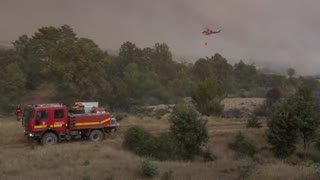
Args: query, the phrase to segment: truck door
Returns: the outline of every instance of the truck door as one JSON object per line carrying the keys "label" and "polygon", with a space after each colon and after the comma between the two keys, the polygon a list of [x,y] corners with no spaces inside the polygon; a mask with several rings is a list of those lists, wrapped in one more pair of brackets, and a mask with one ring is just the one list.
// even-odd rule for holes
{"label": "truck door", "polygon": [[41,131],[49,126],[49,117],[48,112],[50,112],[46,109],[38,109],[37,111],[36,118],[34,124],[34,129],[37,131]]}
{"label": "truck door", "polygon": [[62,107],[61,109],[57,108],[58,109],[53,109],[53,120],[52,125],[51,129],[52,128],[59,132],[67,130],[66,129],[66,119],[67,119],[65,110]]}

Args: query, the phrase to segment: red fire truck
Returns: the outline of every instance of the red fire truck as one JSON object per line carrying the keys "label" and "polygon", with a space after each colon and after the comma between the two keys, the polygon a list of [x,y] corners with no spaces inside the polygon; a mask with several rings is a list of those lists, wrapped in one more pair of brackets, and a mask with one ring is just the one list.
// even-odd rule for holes
{"label": "red fire truck", "polygon": [[77,137],[86,138],[92,141],[99,141],[103,139],[106,133],[109,133],[117,130],[120,125],[116,120],[111,114],[107,112],[101,113],[88,113],[76,114],[70,113],[65,105],[57,104],[37,104],[35,105],[29,105],[24,109],[23,118],[23,124],[25,136],[33,139],[38,141],[44,145],[50,145],[55,144],[63,140],[70,140]]}

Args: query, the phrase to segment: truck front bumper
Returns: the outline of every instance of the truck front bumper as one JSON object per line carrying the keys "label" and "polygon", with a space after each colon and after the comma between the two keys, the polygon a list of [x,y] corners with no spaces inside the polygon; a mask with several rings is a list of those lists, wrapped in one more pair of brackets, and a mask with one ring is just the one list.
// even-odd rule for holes
{"label": "truck front bumper", "polygon": [[29,132],[25,130],[24,131],[24,135],[28,138],[32,138],[30,139],[36,140],[40,139],[41,135],[40,133]]}

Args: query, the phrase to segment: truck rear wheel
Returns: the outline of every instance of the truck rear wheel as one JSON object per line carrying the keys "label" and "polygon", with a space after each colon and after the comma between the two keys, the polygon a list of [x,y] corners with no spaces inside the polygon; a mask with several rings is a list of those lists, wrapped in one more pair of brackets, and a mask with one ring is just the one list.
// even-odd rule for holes
{"label": "truck rear wheel", "polygon": [[50,133],[46,133],[41,139],[41,144],[44,145],[51,145],[56,144],[58,140],[57,136],[53,133],[49,132]]}
{"label": "truck rear wheel", "polygon": [[103,132],[100,130],[95,129],[97,130],[92,130],[89,136],[89,139],[92,141],[97,142],[102,140],[103,138]]}

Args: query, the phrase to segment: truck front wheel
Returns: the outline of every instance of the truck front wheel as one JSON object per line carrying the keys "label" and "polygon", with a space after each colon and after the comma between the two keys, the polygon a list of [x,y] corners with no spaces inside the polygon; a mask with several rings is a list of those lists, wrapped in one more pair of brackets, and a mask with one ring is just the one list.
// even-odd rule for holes
{"label": "truck front wheel", "polygon": [[102,140],[103,138],[103,132],[100,130],[95,129],[97,130],[92,130],[89,136],[89,139],[92,141],[97,142]]}
{"label": "truck front wheel", "polygon": [[46,133],[41,139],[41,144],[44,145],[51,145],[56,144],[58,140],[57,136],[53,133],[49,132],[50,133]]}

